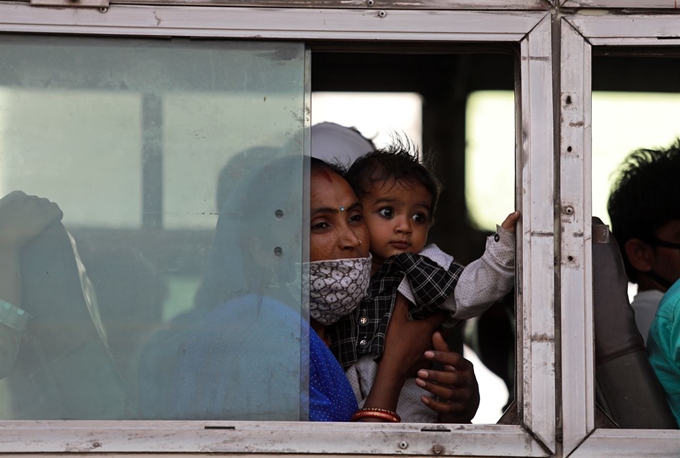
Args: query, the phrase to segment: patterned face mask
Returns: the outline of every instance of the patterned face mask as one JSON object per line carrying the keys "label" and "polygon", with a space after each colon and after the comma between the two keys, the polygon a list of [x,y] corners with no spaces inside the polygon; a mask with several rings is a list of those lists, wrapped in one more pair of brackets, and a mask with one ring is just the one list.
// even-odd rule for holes
{"label": "patterned face mask", "polygon": [[365,258],[358,258],[320,261],[308,263],[309,273],[310,317],[324,325],[332,324],[355,309],[367,293],[369,284],[372,258],[370,256]]}

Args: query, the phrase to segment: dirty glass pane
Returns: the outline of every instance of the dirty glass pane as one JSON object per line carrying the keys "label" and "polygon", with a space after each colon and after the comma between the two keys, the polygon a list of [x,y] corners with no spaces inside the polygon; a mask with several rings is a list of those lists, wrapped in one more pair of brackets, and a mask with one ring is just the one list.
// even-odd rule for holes
{"label": "dirty glass pane", "polygon": [[306,419],[308,326],[301,303],[300,267],[303,260],[303,162],[306,90],[305,52],[302,44],[92,38],[4,36],[0,42],[0,195],[0,345],[0,419],[135,419],[290,420]]}

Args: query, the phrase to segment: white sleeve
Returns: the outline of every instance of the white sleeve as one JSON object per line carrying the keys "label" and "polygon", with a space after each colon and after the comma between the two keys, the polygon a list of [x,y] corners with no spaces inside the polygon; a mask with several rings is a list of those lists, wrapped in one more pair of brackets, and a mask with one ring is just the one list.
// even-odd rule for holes
{"label": "white sleeve", "polygon": [[[431,244],[427,246],[420,252],[418,254],[427,258],[434,262],[447,271],[454,259],[453,257],[445,253],[434,244]],[[409,301],[414,304],[416,303],[411,287],[405,275],[398,287],[398,292],[402,294]],[[453,300],[453,294],[447,298],[446,303],[450,300]],[[451,311],[443,305],[439,308],[445,308]]]}
{"label": "white sleeve", "polygon": [[485,251],[482,257],[474,261],[465,267],[459,279],[454,292],[455,304],[453,317],[462,320],[477,316],[487,310],[491,305],[505,296],[513,288],[515,271],[515,234],[497,225],[497,234],[488,237]]}

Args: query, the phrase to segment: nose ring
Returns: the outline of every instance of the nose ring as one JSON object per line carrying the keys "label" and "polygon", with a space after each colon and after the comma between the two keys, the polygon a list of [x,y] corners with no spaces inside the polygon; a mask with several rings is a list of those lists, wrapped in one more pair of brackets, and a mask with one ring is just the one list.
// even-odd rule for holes
{"label": "nose ring", "polygon": [[361,246],[362,244],[362,242],[359,238],[358,240],[358,245]]}

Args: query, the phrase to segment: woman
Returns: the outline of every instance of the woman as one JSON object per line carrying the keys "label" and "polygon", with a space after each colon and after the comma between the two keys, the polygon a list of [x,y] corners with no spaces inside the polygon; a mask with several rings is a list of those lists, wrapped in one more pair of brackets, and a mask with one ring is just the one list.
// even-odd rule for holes
{"label": "woman", "polygon": [[[299,236],[302,220],[301,158],[286,157],[265,164],[239,183],[222,209],[206,276],[195,311],[174,322],[172,329],[156,336],[145,351],[143,366],[140,370],[140,407],[145,417],[158,419],[289,420],[301,417],[308,402],[310,420],[348,421],[357,408],[344,374],[324,344],[324,327],[319,320],[311,319],[312,334],[302,323],[300,313],[300,284],[295,275],[299,270]],[[331,167],[321,162],[312,167],[311,181],[310,268],[318,261],[367,259],[368,238],[358,202],[346,181]],[[365,406],[394,411],[404,379],[421,363],[423,354],[432,344],[430,337],[443,318],[438,316],[418,322],[408,322],[405,305],[401,304],[395,313],[388,335],[391,351],[384,354],[376,381]],[[478,405],[478,392],[470,364],[457,355],[447,352],[440,335],[435,335],[436,352],[426,354],[430,359],[445,364],[444,371],[424,370],[420,375],[426,389],[449,402],[428,400],[432,409],[445,414],[455,413],[463,421],[469,421]],[[309,399],[296,395],[304,391],[305,364],[307,349],[299,346],[309,338]],[[360,287],[359,276],[344,279],[347,289]],[[343,305],[356,305],[363,295],[362,291]],[[324,304],[330,307],[338,301],[332,300]],[[315,292],[310,282],[310,295]]]}

